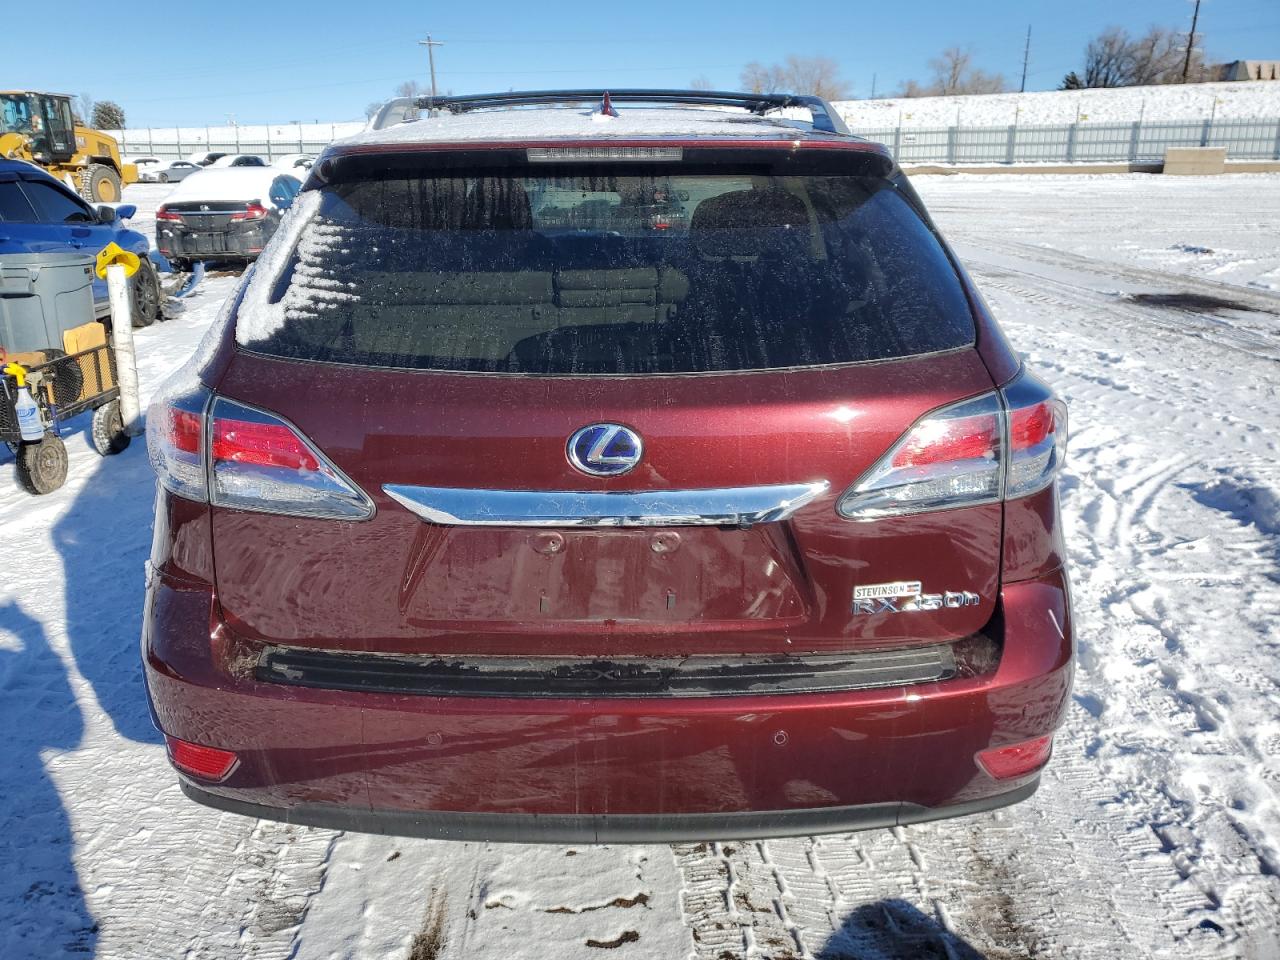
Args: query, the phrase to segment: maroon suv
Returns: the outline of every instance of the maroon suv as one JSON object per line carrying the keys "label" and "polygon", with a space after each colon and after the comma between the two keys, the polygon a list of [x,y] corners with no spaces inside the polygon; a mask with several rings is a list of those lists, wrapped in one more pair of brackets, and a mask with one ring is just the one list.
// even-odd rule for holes
{"label": "maroon suv", "polygon": [[1074,643],[1055,480],[1065,451],[1065,408],[1019,361],[885,147],[853,137],[817,98],[660,91],[572,92],[435,99],[419,118],[334,144],[317,163],[287,218],[188,369],[160,393],[147,428],[160,485],[142,645],[150,697],[187,795],[213,807],[293,822],[390,833],[498,840],[610,841],[769,836],[893,825],[989,810],[1032,795],[1070,691]]}

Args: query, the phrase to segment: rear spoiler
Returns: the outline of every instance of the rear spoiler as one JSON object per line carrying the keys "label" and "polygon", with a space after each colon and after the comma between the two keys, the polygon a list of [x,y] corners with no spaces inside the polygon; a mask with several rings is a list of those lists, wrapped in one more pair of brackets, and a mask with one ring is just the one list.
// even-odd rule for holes
{"label": "rear spoiler", "polygon": [[[312,168],[304,189],[309,190],[340,182],[427,175],[472,174],[485,171],[486,175],[505,174],[516,169],[547,165],[544,153],[569,154],[581,150],[581,159],[622,166],[679,160],[693,167],[709,165],[764,175],[857,176],[891,178],[898,168],[885,145],[857,138],[807,139],[734,137],[681,139],[655,138],[630,139],[477,140],[471,141],[429,140],[339,144],[328,147]],[[657,158],[649,154],[656,148],[673,154]]]}

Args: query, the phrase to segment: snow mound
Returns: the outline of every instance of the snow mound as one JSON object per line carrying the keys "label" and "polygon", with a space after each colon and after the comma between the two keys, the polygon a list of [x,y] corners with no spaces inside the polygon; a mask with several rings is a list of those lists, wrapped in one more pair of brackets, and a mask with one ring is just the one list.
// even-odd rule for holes
{"label": "snow mound", "polygon": [[1251,81],[962,96],[840,101],[832,104],[851,127],[917,127],[1035,125],[1053,125],[1080,122],[1184,121],[1213,118],[1219,120],[1260,118],[1280,120],[1280,82]]}

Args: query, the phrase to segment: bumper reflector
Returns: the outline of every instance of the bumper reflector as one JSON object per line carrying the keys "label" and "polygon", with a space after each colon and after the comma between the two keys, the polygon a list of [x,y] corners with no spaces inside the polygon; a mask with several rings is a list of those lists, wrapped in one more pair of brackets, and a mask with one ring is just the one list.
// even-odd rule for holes
{"label": "bumper reflector", "polygon": [[166,735],[166,741],[170,759],[174,766],[183,772],[206,781],[217,782],[224,780],[234,769],[238,763],[238,758],[233,752],[196,744]]}
{"label": "bumper reflector", "polygon": [[1030,774],[1046,764],[1052,752],[1053,735],[1045,735],[1030,740],[980,751],[976,756],[977,763],[988,775],[997,780],[1006,780]]}

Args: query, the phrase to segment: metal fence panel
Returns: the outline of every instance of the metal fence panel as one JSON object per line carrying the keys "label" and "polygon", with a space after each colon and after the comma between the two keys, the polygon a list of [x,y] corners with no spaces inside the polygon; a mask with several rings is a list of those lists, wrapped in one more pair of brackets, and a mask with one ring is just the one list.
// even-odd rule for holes
{"label": "metal fence panel", "polygon": [[[906,127],[855,128],[854,133],[888,145],[901,163],[984,163],[1160,162],[1169,147],[1200,146],[1226,146],[1229,160],[1280,160],[1280,118],[1276,119],[1109,123],[1085,122],[1061,125],[966,126],[928,128]],[[205,150],[233,153],[255,153],[271,159],[290,153],[318,154],[331,140],[304,135],[300,127],[283,136],[253,136],[214,128],[183,143],[181,131],[172,128],[126,130],[120,141],[125,155],[148,155],[172,160]]]}
{"label": "metal fence panel", "polygon": [[854,128],[856,134],[888,145],[901,163],[1020,163],[1161,162],[1168,147],[1226,146],[1228,160],[1280,159],[1280,119],[1236,120],[1207,120],[1178,122],[1081,123],[1053,125],[922,128]]}

